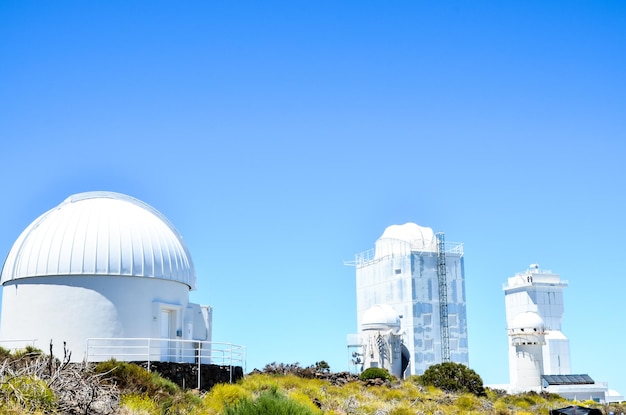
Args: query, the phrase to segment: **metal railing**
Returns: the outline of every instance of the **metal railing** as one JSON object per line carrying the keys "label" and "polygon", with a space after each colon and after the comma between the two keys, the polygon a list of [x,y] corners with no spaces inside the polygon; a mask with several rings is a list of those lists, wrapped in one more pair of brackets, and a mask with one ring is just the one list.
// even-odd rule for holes
{"label": "metal railing", "polygon": [[38,340],[39,339],[10,339],[8,340],[0,340],[0,347],[1,347],[10,351],[13,352],[24,349],[29,346],[34,347]]}
{"label": "metal railing", "polygon": [[[411,244],[409,242],[398,240],[399,245],[405,245],[404,250],[400,250],[400,252],[394,253],[387,253],[377,256],[375,247],[354,255],[355,259],[352,261],[344,261],[344,265],[360,267],[367,265],[389,258],[396,256],[394,255],[402,256],[407,255],[413,252],[419,253],[421,252],[425,252],[432,255],[436,255],[437,251],[423,251],[411,248]],[[464,255],[464,244],[459,242],[446,242],[445,253],[448,254],[458,255],[460,256]]]}
{"label": "metal railing", "polygon": [[149,370],[152,362],[162,362],[198,364],[198,388],[200,388],[200,369],[202,364],[212,364],[220,366],[229,366],[230,380],[232,384],[232,366],[241,366],[245,373],[246,358],[245,353],[245,347],[228,343],[192,340],[153,338],[87,338],[86,362],[98,362],[113,359],[124,361],[145,361]]}

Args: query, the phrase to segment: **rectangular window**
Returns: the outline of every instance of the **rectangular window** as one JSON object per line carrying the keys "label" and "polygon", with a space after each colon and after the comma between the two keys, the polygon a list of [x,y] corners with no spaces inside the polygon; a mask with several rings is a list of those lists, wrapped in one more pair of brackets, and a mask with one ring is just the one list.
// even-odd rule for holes
{"label": "rectangular window", "polygon": [[424,326],[428,326],[432,325],[432,314],[424,314],[423,317],[423,324]]}
{"label": "rectangular window", "polygon": [[433,348],[433,339],[425,339],[424,344],[424,349],[427,350],[432,350]]}

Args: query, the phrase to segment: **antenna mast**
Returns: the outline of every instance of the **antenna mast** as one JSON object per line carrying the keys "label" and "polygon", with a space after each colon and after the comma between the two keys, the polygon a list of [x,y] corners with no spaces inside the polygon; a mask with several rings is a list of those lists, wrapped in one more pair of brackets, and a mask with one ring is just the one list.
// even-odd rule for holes
{"label": "antenna mast", "polygon": [[437,243],[437,272],[439,292],[440,323],[441,337],[441,358],[442,362],[450,362],[449,334],[448,313],[447,288],[446,263],[445,250],[445,237],[443,232],[436,233]]}

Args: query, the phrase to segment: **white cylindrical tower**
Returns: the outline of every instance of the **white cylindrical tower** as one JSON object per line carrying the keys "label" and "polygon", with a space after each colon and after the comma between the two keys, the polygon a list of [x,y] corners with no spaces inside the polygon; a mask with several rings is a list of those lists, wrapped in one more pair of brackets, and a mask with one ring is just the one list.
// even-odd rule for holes
{"label": "white cylindrical tower", "polygon": [[523,312],[516,316],[508,329],[508,333],[513,351],[515,355],[511,362],[510,373],[511,381],[511,385],[518,387],[541,387],[541,376],[543,372],[543,363],[542,348],[545,343],[545,326],[543,320],[537,313],[531,312]]}
{"label": "white cylindrical tower", "polygon": [[388,370],[389,373],[399,378],[403,378],[402,355],[402,334],[400,328],[400,318],[391,306],[384,304],[376,304],[365,312],[361,323],[363,351],[363,368],[376,367],[380,367]]}

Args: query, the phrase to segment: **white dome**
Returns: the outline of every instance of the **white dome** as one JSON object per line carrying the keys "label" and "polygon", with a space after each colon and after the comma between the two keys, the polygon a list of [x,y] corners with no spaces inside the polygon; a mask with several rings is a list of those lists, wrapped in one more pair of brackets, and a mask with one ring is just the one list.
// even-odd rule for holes
{"label": "white dome", "polygon": [[388,330],[394,328],[399,328],[401,324],[400,322],[400,318],[391,305],[383,304],[376,304],[364,312],[361,324],[362,330]]}
{"label": "white dome", "polygon": [[437,240],[432,228],[420,226],[410,222],[402,225],[392,225],[386,228],[382,235],[376,242],[375,258],[381,258],[386,256],[401,255],[405,255],[413,251],[437,252]]}
{"label": "white dome", "polygon": [[70,196],[58,206],[41,215],[25,229],[14,244],[6,259],[1,276],[2,285],[11,280],[32,277],[67,275],[96,275],[146,277],[178,281],[194,289],[196,280],[194,267],[188,250],[181,236],[170,222],[154,208],[132,197],[112,192],[88,192]]}
{"label": "white dome", "polygon": [[537,313],[528,311],[521,313],[515,316],[511,324],[510,330],[529,329],[534,330],[535,329],[543,331],[545,323],[541,317]]}

